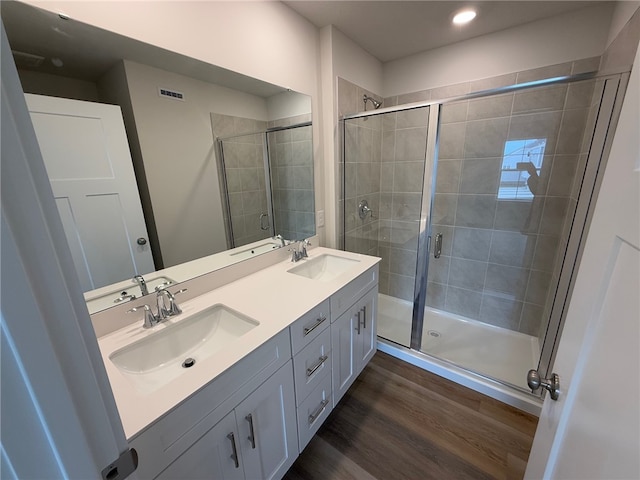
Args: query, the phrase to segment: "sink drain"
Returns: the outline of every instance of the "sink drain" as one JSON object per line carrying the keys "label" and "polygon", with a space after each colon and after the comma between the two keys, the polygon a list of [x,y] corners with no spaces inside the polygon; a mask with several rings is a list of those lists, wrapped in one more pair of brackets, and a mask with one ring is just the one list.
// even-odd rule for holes
{"label": "sink drain", "polygon": [[439,338],[441,335],[441,333],[437,331],[433,330],[430,330],[426,333],[430,336],[435,338]]}
{"label": "sink drain", "polygon": [[188,368],[192,367],[195,364],[196,360],[190,357],[186,359],[185,359],[181,366],[184,368]]}

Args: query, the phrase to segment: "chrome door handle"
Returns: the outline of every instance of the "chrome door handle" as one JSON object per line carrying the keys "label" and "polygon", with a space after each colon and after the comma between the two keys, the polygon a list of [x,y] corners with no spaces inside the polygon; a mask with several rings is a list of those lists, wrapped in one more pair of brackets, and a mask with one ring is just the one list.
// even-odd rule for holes
{"label": "chrome door handle", "polygon": [[438,232],[435,236],[434,243],[434,258],[438,258],[441,256],[442,246],[442,242],[443,234]]}
{"label": "chrome door handle", "polygon": [[249,433],[248,439],[251,443],[252,449],[255,449],[256,447],[254,428],[252,415],[248,414],[244,419],[248,421],[249,425],[250,435]]}
{"label": "chrome door handle", "polygon": [[316,320],[315,324],[310,327],[304,327],[304,336],[308,335],[310,333],[323,323],[326,319],[327,317],[323,315]]}
{"label": "chrome door handle", "polygon": [[239,468],[239,461],[235,439],[233,432],[230,432],[227,436],[227,438],[231,441],[232,449],[232,454],[230,457],[233,461],[234,459],[235,468]]}
{"label": "chrome door handle", "polygon": [[307,377],[309,377],[313,375],[324,363],[328,359],[328,355],[322,355],[318,360],[314,366],[307,368],[306,373]]}
{"label": "chrome door handle", "polygon": [[560,385],[559,376],[553,372],[550,379],[541,378],[541,377],[536,369],[530,369],[527,375],[527,382],[533,393],[541,387],[549,391],[552,400],[558,400],[560,391]]}
{"label": "chrome door handle", "polygon": [[[268,214],[264,213],[263,212],[260,216],[260,226],[261,230],[268,230],[270,226],[269,222],[269,218]],[[266,217],[266,222],[263,222],[263,218],[264,220]]]}

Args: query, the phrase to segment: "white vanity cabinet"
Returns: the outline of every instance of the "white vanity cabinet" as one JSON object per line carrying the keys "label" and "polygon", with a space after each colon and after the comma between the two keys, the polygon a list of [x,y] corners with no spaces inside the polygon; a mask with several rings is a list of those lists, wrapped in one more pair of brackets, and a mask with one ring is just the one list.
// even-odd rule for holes
{"label": "white vanity cabinet", "polygon": [[[208,478],[240,480],[281,479],[376,351],[376,333],[378,268],[375,264],[338,290],[333,289],[322,301],[236,362],[131,438],[129,443],[139,454],[138,478],[163,480]],[[155,395],[169,394],[160,390]],[[197,366],[212,366],[201,362]]]}
{"label": "white vanity cabinet", "polygon": [[160,480],[167,480],[186,479],[190,480],[212,478],[223,480],[245,480],[245,476],[242,459],[240,452],[236,452],[238,464],[234,455],[234,449],[238,451],[237,442],[239,438],[235,411],[232,411],[188,449],[155,479]]}
{"label": "white vanity cabinet", "polygon": [[[131,440],[130,444],[139,453],[138,479],[195,478],[234,478],[280,478],[297,457],[297,435],[290,335],[286,328],[245,357]],[[231,457],[233,448],[229,433],[233,435],[238,458],[238,469]],[[251,426],[246,418],[250,413],[253,422],[255,449],[250,439]],[[211,473],[201,477],[201,468]],[[194,462],[204,464],[195,467]]]}
{"label": "white vanity cabinet", "polygon": [[376,352],[376,332],[378,287],[376,286],[363,296],[336,319],[331,326],[331,333],[333,357],[333,398],[335,406]]}
{"label": "white vanity cabinet", "polygon": [[298,456],[298,446],[291,361],[288,362],[190,447],[156,478],[157,480],[194,479],[212,478],[225,480],[230,479],[278,479],[282,477]]}

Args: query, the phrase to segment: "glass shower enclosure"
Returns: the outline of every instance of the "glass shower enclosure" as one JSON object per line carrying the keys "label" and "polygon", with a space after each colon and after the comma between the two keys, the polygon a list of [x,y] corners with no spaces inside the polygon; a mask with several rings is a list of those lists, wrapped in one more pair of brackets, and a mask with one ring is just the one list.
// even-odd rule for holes
{"label": "glass shower enclosure", "polygon": [[380,271],[378,336],[384,339],[527,392],[526,372],[549,362],[560,324],[581,237],[587,222],[589,200],[595,188],[602,147],[597,131],[608,126],[620,78],[599,79],[585,75],[469,95],[462,98],[402,106],[344,118],[343,199],[344,249],[381,257]]}
{"label": "glass shower enclosure", "polygon": [[237,135],[217,139],[218,153],[217,157],[228,249],[279,236],[292,242],[315,235],[314,193],[314,180],[312,146],[312,127],[310,121],[281,127],[273,127],[261,132]]}

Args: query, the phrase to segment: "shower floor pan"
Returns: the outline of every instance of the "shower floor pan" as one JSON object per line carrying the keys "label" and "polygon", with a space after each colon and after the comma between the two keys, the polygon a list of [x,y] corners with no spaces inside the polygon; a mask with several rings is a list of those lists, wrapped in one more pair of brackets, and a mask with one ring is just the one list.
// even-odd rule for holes
{"label": "shower floor pan", "polygon": [[[538,338],[533,336],[490,325],[426,307],[422,341],[422,351],[428,354],[481,374],[521,388],[528,389],[526,382],[526,374],[529,369],[537,367],[540,352]],[[410,342],[412,303],[407,301],[379,293],[378,316],[378,336],[408,347]]]}

